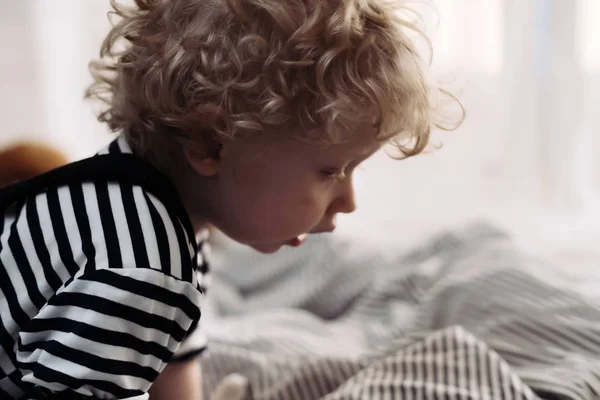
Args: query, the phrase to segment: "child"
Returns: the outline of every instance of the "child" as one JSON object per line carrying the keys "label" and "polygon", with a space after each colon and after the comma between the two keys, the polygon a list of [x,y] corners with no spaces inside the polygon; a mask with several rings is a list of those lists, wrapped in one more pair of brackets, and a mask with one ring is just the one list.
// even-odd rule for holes
{"label": "child", "polygon": [[200,318],[202,274],[207,270],[202,253],[204,236],[198,235],[209,223],[232,238],[262,252],[275,252],[283,245],[300,246],[307,234],[334,231],[336,214],[355,211],[352,177],[354,168],[386,144],[394,145],[409,157],[425,149],[433,119],[432,97],[437,91],[426,83],[424,66],[405,30],[412,26],[400,17],[402,1],[366,0],[136,0],[134,9],[112,3],[119,20],[103,43],[101,60],[90,65],[96,81],[87,97],[102,100],[107,107],[99,118],[120,136],[101,153],[116,163],[123,152],[147,163],[149,177],[156,169],[165,180],[151,178],[153,190],[125,179],[129,168],[123,168],[123,178],[87,179],[51,186],[5,208],[0,224],[1,322],[0,386],[2,398],[39,398],[62,395],[67,398],[147,399],[197,399],[201,392],[199,366],[191,359],[205,348]]}

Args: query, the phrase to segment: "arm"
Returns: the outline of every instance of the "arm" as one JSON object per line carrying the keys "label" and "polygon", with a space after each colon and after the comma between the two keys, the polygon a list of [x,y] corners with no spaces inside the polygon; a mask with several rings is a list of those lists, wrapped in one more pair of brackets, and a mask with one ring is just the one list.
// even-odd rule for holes
{"label": "arm", "polygon": [[169,362],[166,368],[159,376],[150,389],[150,400],[169,400],[173,399],[190,400],[197,400],[202,399],[202,382],[201,369],[198,358],[208,345],[201,319],[194,329],[190,332]]}
{"label": "arm", "polygon": [[173,399],[184,400],[202,400],[202,389],[201,368],[198,361],[193,359],[187,361],[170,363],[163,371],[150,389],[150,400],[169,400]]}

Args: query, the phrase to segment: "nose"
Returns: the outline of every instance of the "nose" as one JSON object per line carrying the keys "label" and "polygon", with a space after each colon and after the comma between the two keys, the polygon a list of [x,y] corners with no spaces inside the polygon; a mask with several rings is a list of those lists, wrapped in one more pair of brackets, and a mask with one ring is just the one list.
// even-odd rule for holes
{"label": "nose", "polygon": [[334,215],[337,213],[351,213],[356,210],[356,206],[354,189],[353,184],[351,179],[347,179],[344,184],[340,185],[340,190],[337,195],[330,208],[330,214]]}

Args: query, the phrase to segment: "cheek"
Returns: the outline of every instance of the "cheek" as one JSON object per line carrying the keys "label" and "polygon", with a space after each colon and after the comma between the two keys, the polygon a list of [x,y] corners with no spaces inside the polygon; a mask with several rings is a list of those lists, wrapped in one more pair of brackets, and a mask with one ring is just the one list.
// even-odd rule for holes
{"label": "cheek", "polygon": [[248,189],[243,196],[239,196],[235,212],[230,216],[241,222],[239,228],[245,232],[239,232],[250,238],[259,240],[280,239],[287,239],[294,236],[312,229],[319,223],[326,210],[319,198],[302,190],[278,190],[274,188],[270,190],[262,190]]}
{"label": "cheek", "polygon": [[254,165],[231,174],[221,182],[218,207],[223,230],[235,239],[243,242],[284,240],[312,229],[320,222],[328,207],[328,192],[309,177],[291,170],[283,170],[279,168],[264,168]]}
{"label": "cheek", "polygon": [[326,202],[320,200],[315,196],[309,196],[305,195],[300,198],[298,205],[298,210],[304,214],[310,215],[311,214],[319,214],[323,213],[322,209],[325,208],[322,204]]}
{"label": "cheek", "polygon": [[310,228],[320,220],[323,213],[323,208],[318,200],[314,197],[300,191],[284,191],[276,193],[266,194],[258,199],[255,210],[257,211],[256,218],[269,225],[271,230],[291,231],[296,234],[305,229]]}

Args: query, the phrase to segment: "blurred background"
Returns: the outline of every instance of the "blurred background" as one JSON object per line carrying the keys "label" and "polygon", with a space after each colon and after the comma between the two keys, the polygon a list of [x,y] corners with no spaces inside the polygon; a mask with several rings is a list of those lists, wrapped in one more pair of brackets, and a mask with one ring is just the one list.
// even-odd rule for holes
{"label": "blurred background", "polygon": [[[421,7],[434,46],[433,65],[436,75],[459,95],[467,111],[467,119],[459,130],[452,132],[436,132],[433,142],[442,148],[403,162],[391,160],[382,153],[366,163],[357,176],[359,212],[340,219],[339,233],[364,237],[383,232],[390,246],[407,246],[433,232],[478,218],[487,219],[511,231],[533,251],[573,265],[596,263],[600,260],[600,106],[600,0],[437,0],[437,13],[430,7]],[[33,139],[45,141],[63,149],[74,159],[91,155],[113,137],[96,121],[91,105],[83,102],[83,91],[90,81],[86,64],[98,54],[100,44],[109,27],[107,16],[109,0],[0,0],[0,122],[0,147],[22,140]]]}

